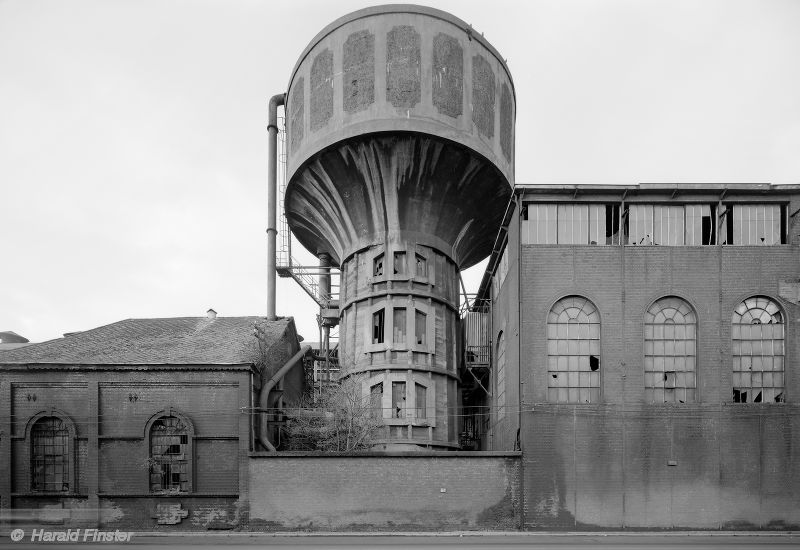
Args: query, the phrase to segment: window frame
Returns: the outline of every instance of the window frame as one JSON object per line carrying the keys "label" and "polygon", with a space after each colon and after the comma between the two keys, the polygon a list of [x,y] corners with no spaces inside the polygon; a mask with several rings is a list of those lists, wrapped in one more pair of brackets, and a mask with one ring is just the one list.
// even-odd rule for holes
{"label": "window frame", "polygon": [[[371,389],[378,384],[383,384],[382,401],[382,419],[384,425],[397,426],[436,427],[435,382],[431,375],[416,371],[408,372],[388,371],[381,371],[374,374],[362,382],[362,396],[371,401]],[[392,401],[392,385],[397,382],[405,383],[406,395],[405,415],[400,418],[395,417],[395,405]],[[417,418],[416,384],[426,388],[425,418]]]}
{"label": "window frame", "polygon": [[[602,389],[603,385],[602,366],[602,316],[594,300],[580,294],[568,294],[554,301],[547,311],[545,327],[547,367],[547,401],[551,403],[578,404],[591,404],[602,403],[603,399]],[[593,308],[593,312],[586,313],[581,306],[580,312],[589,317],[592,313],[596,313],[597,323],[586,323],[588,338],[570,338],[570,329],[560,330],[560,326],[568,326],[573,323],[551,322],[551,316],[555,315],[557,320],[570,306],[562,306],[561,312],[555,313],[558,305],[570,299],[579,299]],[[580,352],[580,342],[588,342],[589,354],[572,353],[569,347],[571,342],[576,342],[577,351]],[[596,385],[581,385],[580,380],[583,373],[590,383],[594,377],[597,381]],[[569,394],[566,400],[552,398],[552,394],[560,395],[562,387]],[[580,366],[580,358],[585,356],[590,370],[585,372]],[[580,395],[582,389],[589,390],[589,401],[581,400]],[[569,399],[570,390],[577,390],[577,400]],[[597,324],[597,338],[593,338],[591,326]],[[570,369],[571,357],[577,358],[572,363],[577,363],[577,369]],[[565,353],[561,353],[562,341],[568,347]],[[591,369],[593,357],[597,365],[597,369]],[[596,401],[591,397],[593,389],[596,389]],[[571,379],[577,379],[577,385],[570,384]],[[554,380],[558,380],[557,385],[552,385]],[[596,340],[596,346],[591,345]],[[552,353],[554,346],[556,353]],[[563,337],[563,332],[568,333]],[[562,382],[565,378],[567,383]],[[563,373],[566,377],[562,378]]]}
{"label": "window frame", "polygon": [[[193,493],[194,483],[194,445],[195,431],[193,423],[180,411],[171,407],[162,410],[152,415],[146,424],[144,431],[144,438],[147,444],[147,449],[148,467],[146,471],[146,493],[152,495],[184,495]],[[165,489],[159,490],[153,490],[151,484],[151,470],[153,462],[152,438],[151,437],[153,426],[160,420],[167,417],[175,417],[182,423],[186,430],[187,442],[184,452],[186,464],[186,490],[178,491]]]}
{"label": "window frame", "polygon": [[[745,297],[737,302],[731,314],[730,334],[731,350],[730,370],[731,374],[731,400],[734,404],[763,405],[780,405],[787,402],[786,368],[787,320],[786,312],[777,300],[766,294],[756,294]],[[756,325],[760,326],[765,323],[733,323],[736,315],[742,317],[756,307],[746,307],[744,313],[738,314],[737,310],[751,300],[767,300],[768,305],[773,304],[780,317],[780,323],[766,323],[769,327],[780,326],[782,335],[780,339],[782,351],[780,355],[774,354],[767,356],[762,353],[760,356],[752,354],[748,355],[734,352],[738,348],[742,351],[745,346],[741,343],[737,347],[736,342],[748,342],[750,349],[755,339],[738,338],[733,335],[737,332],[734,327],[752,326]],[[737,356],[740,360],[746,356],[752,364],[753,357],[761,357],[762,367],[758,372],[750,368],[748,374],[752,380],[752,376],[757,373],[762,377],[762,384],[757,386],[739,384],[738,390],[741,394],[742,388],[747,388],[747,392],[760,389],[759,395],[763,398],[759,401],[752,400],[744,401],[734,399],[737,388],[735,382],[736,374],[740,373],[740,378],[746,372],[742,369],[735,370]],[[765,389],[780,390],[777,394],[782,396],[781,401],[764,401],[763,394]],[[776,373],[780,373],[781,385],[764,386],[763,381],[764,374],[769,374],[773,381]],[[766,371],[763,367],[763,360],[766,356],[772,359],[773,368]],[[774,367],[776,357],[780,357],[782,368],[779,372]],[[768,340],[759,338],[759,347],[763,349],[763,344],[766,341],[774,342],[778,339],[772,338]],[[738,333],[742,332],[740,327]]]}
{"label": "window frame", "polygon": [[[643,319],[643,370],[645,402],[653,404],[682,404],[699,402],[697,393],[698,389],[698,333],[699,321],[696,309],[689,301],[679,295],[666,295],[653,300],[644,312]],[[688,312],[693,319],[693,323],[683,323],[682,326],[693,325],[692,338],[683,337],[681,342],[693,342],[693,354],[673,355],[666,355],[666,344],[669,340],[665,336],[666,331],[665,327],[671,323],[656,323],[655,318],[668,307],[664,307],[654,312],[654,308],[660,303],[665,303],[670,300],[678,300],[688,308]],[[692,370],[666,370],[666,357],[673,357],[692,358],[693,366]],[[674,401],[666,401],[666,389],[684,390],[683,402],[677,398],[677,390]],[[648,372],[655,382],[656,373],[662,374],[663,386],[659,387],[654,382],[652,386],[647,385]],[[690,372],[692,378],[691,385],[677,385],[678,374],[683,375],[684,381]],[[673,373],[675,382],[672,388],[667,388],[668,373]],[[664,390],[664,400],[660,401],[655,399],[656,394],[659,389]],[[659,357],[663,359],[662,370],[657,370],[655,366]],[[653,369],[648,371],[647,357],[653,357]],[[647,399],[647,389],[653,390],[653,399]],[[656,355],[656,348],[664,348],[663,354]],[[692,400],[687,399],[687,390],[692,390]],[[648,326],[652,327],[653,337],[648,337]],[[648,354],[648,347],[653,348],[653,353]],[[661,333],[662,337],[656,338],[657,332]],[[648,320],[652,314],[653,323]],[[652,342],[653,346],[648,346],[648,342]],[[660,331],[655,328],[657,326],[661,327]],[[663,343],[658,347],[657,342]],[[673,341],[677,340],[673,336]]]}
{"label": "window frame", "polygon": [[[31,417],[26,425],[25,438],[28,455],[29,473],[27,477],[28,488],[29,492],[39,494],[48,494],[69,495],[78,494],[78,475],[75,457],[77,432],[73,421],[65,412],[52,408],[40,412]],[[35,456],[33,439],[35,427],[39,422],[50,418],[54,418],[59,420],[67,431],[66,448],[63,455],[67,470],[67,489],[56,491],[34,488],[34,464]]]}

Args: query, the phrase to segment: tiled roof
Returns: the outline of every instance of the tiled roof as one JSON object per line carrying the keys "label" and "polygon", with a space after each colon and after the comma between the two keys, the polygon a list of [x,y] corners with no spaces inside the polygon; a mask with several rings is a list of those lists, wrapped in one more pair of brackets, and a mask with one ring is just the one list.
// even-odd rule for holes
{"label": "tiled roof", "polygon": [[292,322],[291,317],[269,322],[261,317],[183,317],[178,318],[144,319],[128,319],[54,340],[30,345],[12,350],[0,351],[0,364],[131,365],[161,365],[165,364],[184,365],[214,365],[249,364],[253,362],[256,345],[254,325],[258,322],[269,340],[277,341]]}

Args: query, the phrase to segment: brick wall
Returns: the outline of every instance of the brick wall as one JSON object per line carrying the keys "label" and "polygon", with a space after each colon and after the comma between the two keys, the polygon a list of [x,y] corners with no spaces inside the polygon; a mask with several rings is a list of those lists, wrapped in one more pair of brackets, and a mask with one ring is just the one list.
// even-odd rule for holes
{"label": "brick wall", "polygon": [[[798,374],[800,305],[780,294],[781,281],[797,281],[800,276],[797,240],[792,245],[755,247],[716,247],[520,246],[521,314],[519,369],[523,389],[521,434],[523,455],[526,527],[536,529],[564,529],[589,528],[796,529],[800,524],[796,495],[800,490],[797,450],[800,446],[800,378]],[[554,301],[573,293],[592,299],[601,315],[601,403],[588,405],[556,405],[547,402],[546,316]],[[786,316],[785,404],[733,404],[730,316],[738,303],[752,295],[767,295],[780,304]],[[644,312],[655,299],[675,294],[689,302],[697,313],[697,402],[671,405],[644,402],[643,346]]]}
{"label": "brick wall", "polygon": [[332,455],[283,453],[250,457],[250,528],[274,530],[427,530],[450,529],[517,529],[520,523],[520,461],[517,453],[439,453],[372,455]]}
{"label": "brick wall", "polygon": [[[247,474],[246,463],[250,437],[250,418],[242,412],[250,405],[250,371],[245,367],[226,370],[91,370],[21,370],[4,372],[0,384],[5,408],[0,411],[0,418],[5,434],[1,440],[5,457],[9,457],[0,485],[0,499],[4,507],[22,509],[43,509],[45,514],[61,513],[67,522],[133,529],[191,529],[214,528],[246,520]],[[179,412],[192,424],[194,436],[190,443],[192,492],[184,496],[151,495],[148,460],[149,443],[146,427],[154,414],[169,408]],[[36,493],[30,489],[30,440],[27,433],[32,418],[52,411],[65,419],[74,427],[74,439],[70,439],[70,492],[64,495]],[[158,504],[180,504],[188,515],[177,524],[159,526],[154,516]]]}

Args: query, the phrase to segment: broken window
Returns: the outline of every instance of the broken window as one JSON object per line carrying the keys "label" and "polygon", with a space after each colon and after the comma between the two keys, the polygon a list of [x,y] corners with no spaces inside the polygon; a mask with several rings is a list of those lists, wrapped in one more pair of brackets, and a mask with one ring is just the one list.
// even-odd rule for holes
{"label": "broken window", "polygon": [[709,204],[660,205],[656,204],[629,204],[623,212],[624,231],[627,236],[625,242],[630,245],[695,246],[716,244],[716,207]]}
{"label": "broken window", "polygon": [[406,252],[393,252],[393,274],[397,275],[406,273]]}
{"label": "broken window", "polygon": [[174,416],[164,416],[154,422],[150,430],[150,491],[155,492],[162,492],[167,491],[184,492],[188,491],[188,430],[182,421]]}
{"label": "broken window", "polygon": [[427,259],[423,256],[419,254],[415,254],[416,264],[416,276],[418,277],[427,278]]}
{"label": "broken window", "polygon": [[69,475],[69,429],[59,417],[45,417],[36,421],[31,430],[31,487],[32,491],[55,492],[66,492],[70,490]]}
{"label": "broken window", "polygon": [[784,402],[784,324],[783,315],[777,304],[766,296],[755,296],[745,300],[737,306],[732,316],[732,373],[733,401],[742,403],[751,402]]}
{"label": "broken window", "polygon": [[685,244],[689,246],[708,245],[716,244],[716,206],[705,204],[694,204],[690,205],[685,205],[686,227],[686,233]]}
{"label": "broken window", "polygon": [[547,325],[548,373],[548,400],[552,402],[565,403],[592,403],[600,401],[600,320],[598,311],[592,302],[581,296],[569,296],[558,301],[549,312]]}
{"label": "broken window", "polygon": [[523,215],[523,244],[563,244],[586,245],[606,245],[619,244],[619,205],[613,204],[528,204]]}
{"label": "broken window", "polygon": [[495,366],[496,364],[496,397],[497,419],[502,419],[505,414],[505,391],[506,387],[505,378],[505,343],[504,334],[501,330],[497,337]]}
{"label": "broken window", "polygon": [[392,382],[392,400],[393,412],[392,416],[395,418],[404,418],[406,409],[406,382],[396,382]]}
{"label": "broken window", "polygon": [[384,343],[384,309],[381,309],[375,312],[374,311],[372,318],[373,318],[372,343],[375,344],[379,344]]}
{"label": "broken window", "polygon": [[383,276],[384,272],[384,265],[383,267],[384,259],[384,255],[380,254],[374,258],[373,263],[373,276]]}
{"label": "broken window", "polygon": [[426,345],[427,325],[427,315],[423,312],[415,309],[415,340],[417,345]]}
{"label": "broken window", "polygon": [[692,308],[684,299],[671,296],[659,299],[650,306],[645,315],[644,381],[646,402],[660,402],[683,403],[695,401],[696,381],[696,336],[697,318]]}
{"label": "broken window", "polygon": [[415,383],[415,415],[417,419],[425,419],[427,416],[427,388],[419,383]]}
{"label": "broken window", "polygon": [[383,382],[371,386],[370,391],[370,406],[372,414],[374,418],[383,418]]}
{"label": "broken window", "polygon": [[398,344],[406,345],[407,341],[406,334],[407,315],[406,308],[393,308],[393,343]]}
{"label": "broken window", "polygon": [[725,224],[725,235],[722,244],[737,245],[767,245],[786,244],[785,224],[785,208],[780,205],[742,205],[736,204],[726,206],[723,212],[723,217]]}

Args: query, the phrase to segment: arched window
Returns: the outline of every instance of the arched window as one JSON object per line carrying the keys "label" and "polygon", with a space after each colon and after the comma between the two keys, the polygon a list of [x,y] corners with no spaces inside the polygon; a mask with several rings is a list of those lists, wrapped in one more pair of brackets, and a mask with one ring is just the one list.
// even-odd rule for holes
{"label": "arched window", "polygon": [[506,384],[505,377],[505,344],[504,333],[501,331],[498,335],[496,349],[496,396],[497,418],[498,420],[503,418],[505,414],[505,388]]}
{"label": "arched window", "polygon": [[70,475],[70,439],[68,426],[59,418],[52,416],[45,416],[36,421],[31,430],[31,487],[33,491],[50,492],[67,492],[71,489],[69,481]]}
{"label": "arched window", "polygon": [[672,296],[662,298],[653,303],[645,314],[645,346],[644,361],[645,395],[646,401],[660,403],[665,402],[682,403],[694,401],[696,388],[696,333],[697,319],[692,307],[685,301],[680,298]]}
{"label": "arched window", "polygon": [[155,492],[189,492],[189,430],[183,421],[175,416],[162,416],[153,423],[150,429],[150,491]]}
{"label": "arched window", "polygon": [[580,296],[568,296],[558,301],[549,312],[547,325],[548,377],[548,400],[552,402],[565,403],[591,403],[600,401],[600,320],[598,311],[592,302]]}
{"label": "arched window", "polygon": [[762,296],[754,296],[743,301],[736,307],[732,316],[732,371],[733,401],[742,403],[753,402],[784,402],[784,318],[779,306],[769,298]]}

